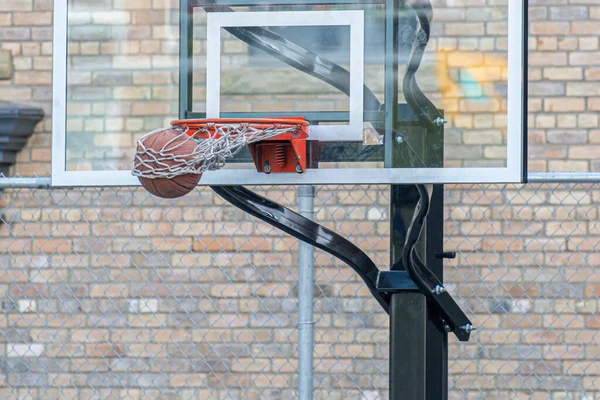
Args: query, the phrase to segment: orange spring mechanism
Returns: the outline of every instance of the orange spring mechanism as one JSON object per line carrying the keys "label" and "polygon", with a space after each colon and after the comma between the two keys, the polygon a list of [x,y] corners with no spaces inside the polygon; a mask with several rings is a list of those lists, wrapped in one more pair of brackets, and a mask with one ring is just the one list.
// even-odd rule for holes
{"label": "orange spring mechanism", "polygon": [[286,158],[286,146],[282,145],[277,145],[275,148],[275,164],[280,167],[283,168],[287,162]]}

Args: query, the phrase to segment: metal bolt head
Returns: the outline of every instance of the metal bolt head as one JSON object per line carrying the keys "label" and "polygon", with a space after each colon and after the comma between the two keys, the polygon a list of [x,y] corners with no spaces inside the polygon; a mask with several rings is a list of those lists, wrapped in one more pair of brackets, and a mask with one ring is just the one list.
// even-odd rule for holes
{"label": "metal bolt head", "polygon": [[266,163],[264,167],[264,172],[268,174],[270,173],[271,169],[269,163]]}
{"label": "metal bolt head", "polygon": [[476,330],[478,329],[474,326],[470,324],[467,324],[459,328],[463,330],[470,333],[471,332]]}
{"label": "metal bolt head", "polygon": [[403,143],[404,140],[402,136],[397,136],[396,139],[396,143],[400,144]]}
{"label": "metal bolt head", "polygon": [[447,120],[440,117],[438,117],[433,121],[436,125],[441,126],[447,123],[448,122]]}
{"label": "metal bolt head", "polygon": [[440,295],[446,292],[446,290],[443,286],[439,285],[437,285],[432,291],[432,293]]}
{"label": "metal bolt head", "polygon": [[301,173],[303,172],[302,168],[300,164],[299,163],[296,167],[296,171],[297,173]]}

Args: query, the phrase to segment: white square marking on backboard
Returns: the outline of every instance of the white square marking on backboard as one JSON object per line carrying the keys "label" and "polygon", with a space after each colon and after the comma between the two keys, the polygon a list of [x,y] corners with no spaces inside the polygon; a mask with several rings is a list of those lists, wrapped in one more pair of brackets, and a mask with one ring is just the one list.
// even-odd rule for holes
{"label": "white square marking on backboard", "polygon": [[350,26],[350,85],[349,108],[349,123],[345,125],[314,125],[309,127],[310,139],[322,141],[363,141],[363,112],[364,108],[363,99],[364,71],[364,11],[357,11],[302,11],[280,12],[238,12],[208,13],[207,18],[207,56],[206,103],[206,112],[207,118],[220,118],[221,68],[221,30],[225,27],[266,27],[317,26]]}

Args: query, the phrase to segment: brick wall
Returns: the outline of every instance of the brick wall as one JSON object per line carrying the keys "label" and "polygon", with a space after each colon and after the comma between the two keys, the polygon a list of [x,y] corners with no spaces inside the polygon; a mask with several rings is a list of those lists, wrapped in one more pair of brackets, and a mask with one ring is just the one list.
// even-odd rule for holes
{"label": "brick wall", "polygon": [[[291,398],[295,397],[297,358],[297,242],[227,205],[209,190],[200,189],[178,202],[160,201],[138,189],[94,190],[16,191],[2,195],[6,203],[0,237],[3,254],[0,281],[2,304],[0,362],[0,395],[9,398],[16,393],[31,397],[122,398]],[[315,366],[317,397],[360,398],[363,392],[378,393],[386,388],[386,317],[355,274],[320,251],[315,256],[316,337]],[[327,217],[326,225],[348,234],[379,263],[384,265],[387,249],[386,189],[341,188],[319,192],[317,218]],[[293,207],[296,202],[293,188],[269,189],[269,197]],[[337,221],[327,218],[333,211]],[[375,194],[381,199],[373,204]]]}
{"label": "brick wall", "polygon": [[[17,395],[47,398],[251,398],[286,399],[295,397],[297,358],[297,241],[225,204],[209,190],[203,188],[176,202],[160,201],[139,189],[126,188],[117,190],[16,190],[3,193],[3,223],[0,233],[0,295],[3,303],[0,324],[0,394],[8,399]],[[597,271],[599,234],[597,185],[532,185],[524,189],[513,186],[469,186],[448,188],[446,195],[446,249],[458,249],[458,259],[446,262],[446,285],[479,328],[469,343],[462,344],[450,338],[451,399],[478,398],[594,398],[597,394],[597,313],[599,276]],[[388,319],[352,270],[319,250],[315,255],[315,398],[361,399],[384,398],[387,388]],[[381,267],[387,265],[389,254],[388,189],[384,187],[321,187],[317,192],[315,219],[355,242]],[[297,202],[294,188],[267,188],[267,197],[293,208]]]}
{"label": "brick wall", "polygon": [[[294,396],[296,363],[297,242],[227,206],[209,191],[202,189],[175,203],[161,202],[138,190],[6,191],[2,194],[4,223],[0,231],[1,295],[0,398],[289,398]],[[447,264],[449,287],[481,328],[468,345],[451,345],[452,398],[544,399],[597,397],[597,302],[598,195],[596,186],[565,186],[491,187],[451,186],[446,193],[446,247],[459,249],[459,258]],[[74,76],[72,97],[82,94],[75,87],[86,87],[69,129],[80,134],[75,138],[99,147],[96,167],[125,165],[135,136],[164,123],[163,111],[175,112],[176,52],[172,40],[175,33],[163,28],[176,18],[176,4],[164,1],[71,1],[72,7],[98,7],[90,16],[78,15],[83,34],[90,34],[94,19],[112,25],[70,50],[85,72]],[[530,171],[597,171],[598,113],[600,105],[600,9],[593,0],[531,0],[530,79]],[[316,253],[316,398],[373,399],[384,396],[387,384],[387,320],[353,273],[325,254]],[[0,80],[0,98],[37,104],[51,115],[51,2],[47,0],[13,0],[0,4],[0,49],[11,53],[14,71],[11,80]],[[358,243],[381,265],[388,263],[387,191],[383,188],[353,187],[319,189],[317,219]],[[496,2],[436,2],[435,36],[445,32],[444,39],[434,40],[424,70],[429,77],[436,74],[429,63],[445,48],[464,55],[491,48],[501,50],[504,31]],[[447,163],[469,163],[470,154],[481,154],[473,162],[503,160],[499,149],[506,121],[489,110],[469,115],[452,92],[436,101],[448,111],[447,147],[458,158]],[[20,155],[15,174],[49,174],[50,117],[45,119]],[[296,203],[294,188],[268,188],[268,197],[292,206]],[[126,20],[137,24],[124,38],[119,26]],[[110,102],[89,98],[95,91],[111,93]],[[494,42],[476,40],[484,28]],[[90,159],[73,154],[73,166]],[[110,67],[100,71],[89,68],[109,61]],[[503,75],[500,65],[484,72]],[[106,9],[118,10],[107,19]]]}
{"label": "brick wall", "polygon": [[24,102],[37,105],[43,108],[48,117],[36,128],[36,133],[31,139],[27,148],[20,153],[18,159],[19,165],[14,171],[28,176],[35,174],[48,176],[50,169],[49,163],[50,159],[51,104],[52,92],[51,88],[52,74],[52,1],[46,0],[16,0],[0,4],[0,49],[12,54],[13,71],[12,78],[0,80],[0,98],[11,101]]}

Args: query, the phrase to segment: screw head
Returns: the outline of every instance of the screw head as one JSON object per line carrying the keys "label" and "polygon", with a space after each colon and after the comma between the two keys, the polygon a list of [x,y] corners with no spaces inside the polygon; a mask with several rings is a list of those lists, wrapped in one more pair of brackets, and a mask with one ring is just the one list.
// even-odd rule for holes
{"label": "screw head", "polygon": [[299,163],[296,167],[296,171],[297,173],[301,173],[303,172],[302,168],[300,164]]}
{"label": "screw head", "polygon": [[404,140],[402,136],[397,136],[396,139],[396,143],[400,144],[404,142]]}
{"label": "screw head", "polygon": [[446,290],[443,286],[439,285],[437,285],[432,291],[432,293],[439,295],[445,293],[446,291]]}
{"label": "screw head", "polygon": [[269,163],[266,163],[264,167],[264,172],[268,174],[272,171],[271,170]]}
{"label": "screw head", "polygon": [[447,123],[448,122],[447,120],[440,117],[437,117],[433,122],[437,124],[435,125],[441,126]]}

